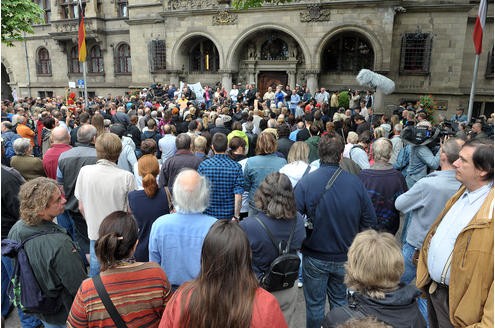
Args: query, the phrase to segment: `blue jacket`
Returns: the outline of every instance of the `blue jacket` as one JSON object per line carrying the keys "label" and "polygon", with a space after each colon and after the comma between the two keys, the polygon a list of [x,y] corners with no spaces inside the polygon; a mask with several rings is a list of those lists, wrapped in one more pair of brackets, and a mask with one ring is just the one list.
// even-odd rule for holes
{"label": "blue jacket", "polygon": [[341,172],[330,190],[324,192],[325,186],[338,167],[338,164],[326,164],[322,163],[319,169],[303,177],[296,186],[294,193],[298,212],[313,218],[314,231],[303,241],[302,253],[306,256],[310,256],[324,261],[343,262],[347,261],[347,252],[356,234],[371,227],[376,224],[376,214],[366,189],[358,177],[345,171]]}
{"label": "blue jacket", "polygon": [[246,165],[244,169],[244,174],[245,186],[244,190],[249,192],[248,198],[250,206],[254,208],[254,195],[259,186],[266,176],[273,172],[277,172],[288,162],[283,158],[279,157],[275,154],[270,154],[266,155],[259,155],[252,157],[248,158]]}
{"label": "blue jacket", "polygon": [[[272,261],[279,255],[278,251],[274,246],[267,233],[260,224],[254,217],[249,217],[240,222],[240,226],[245,232],[248,238],[253,254],[252,263],[253,269],[259,281],[269,269]],[[277,242],[283,240],[287,241],[290,235],[292,227],[294,223],[293,219],[277,219],[269,217],[260,211],[258,217],[268,228]],[[306,235],[302,216],[298,214],[297,220],[292,242],[291,241],[290,251],[293,252],[300,249],[303,241]]]}
{"label": "blue jacket", "polygon": [[432,170],[436,170],[439,166],[440,160],[440,152],[439,150],[435,156],[432,152],[427,146],[421,145],[411,145],[410,150],[409,164],[407,170],[406,180],[408,188],[412,188],[413,185],[420,179],[424,177],[428,174],[428,168]]}
{"label": "blue jacket", "polygon": [[403,213],[411,212],[411,217],[409,226],[407,232],[406,241],[414,247],[420,249],[423,243],[425,237],[431,226],[437,217],[444,208],[446,203],[455,193],[460,188],[461,183],[455,179],[456,170],[448,170],[444,171],[436,171],[419,180],[411,189],[397,198],[395,202],[395,207]]}

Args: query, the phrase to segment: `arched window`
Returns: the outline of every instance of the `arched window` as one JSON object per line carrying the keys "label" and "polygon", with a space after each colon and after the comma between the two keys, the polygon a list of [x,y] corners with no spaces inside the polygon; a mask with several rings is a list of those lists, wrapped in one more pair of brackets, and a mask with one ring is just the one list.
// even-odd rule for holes
{"label": "arched window", "polygon": [[103,73],[104,71],[104,65],[102,52],[100,46],[96,45],[90,49],[89,64],[88,69],[89,73]]}
{"label": "arched window", "polygon": [[42,75],[51,75],[51,59],[50,59],[48,50],[43,47],[38,50],[37,57],[36,70],[37,68],[37,74]]}
{"label": "arched window", "polygon": [[131,65],[131,56],[130,47],[127,43],[122,43],[117,47],[115,61],[115,72],[118,73],[130,73],[132,72]]}
{"label": "arched window", "polygon": [[72,47],[70,51],[69,66],[69,72],[72,73],[82,73],[82,66],[79,61],[78,52],[78,47],[77,45],[73,47]]}
{"label": "arched window", "polygon": [[288,47],[286,42],[279,38],[274,38],[270,37],[270,39],[264,42],[261,47],[261,53],[260,60],[288,60],[289,54]]}
{"label": "arched window", "polygon": [[359,34],[350,32],[352,33],[342,33],[331,39],[322,54],[322,72],[350,72],[354,73],[364,68],[371,69],[373,68],[374,56],[374,52],[370,42]]}
{"label": "arched window", "polygon": [[192,49],[190,53],[190,70],[197,72],[214,72],[218,71],[219,67],[219,55],[216,47],[211,40],[203,39],[198,42]]}

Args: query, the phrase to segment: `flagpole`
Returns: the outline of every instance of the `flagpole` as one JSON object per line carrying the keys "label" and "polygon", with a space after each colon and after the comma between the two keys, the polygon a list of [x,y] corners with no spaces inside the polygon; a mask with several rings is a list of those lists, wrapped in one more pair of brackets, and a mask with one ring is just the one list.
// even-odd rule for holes
{"label": "flagpole", "polygon": [[83,63],[83,71],[84,89],[84,94],[85,106],[85,110],[89,109],[88,108],[88,99],[87,88],[86,77],[87,65],[85,60]]}
{"label": "flagpole", "polygon": [[475,61],[473,75],[472,84],[470,94],[468,110],[468,122],[471,122],[471,120],[473,112],[473,107],[475,92],[477,79],[479,63],[479,54],[477,54],[475,58]]}

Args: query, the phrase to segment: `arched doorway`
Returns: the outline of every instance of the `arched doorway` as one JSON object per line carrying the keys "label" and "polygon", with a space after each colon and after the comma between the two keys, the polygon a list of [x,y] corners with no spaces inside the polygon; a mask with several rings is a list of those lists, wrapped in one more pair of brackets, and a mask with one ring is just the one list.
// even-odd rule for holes
{"label": "arched doorway", "polygon": [[363,35],[354,31],[347,31],[338,34],[328,41],[321,55],[321,73],[348,73],[353,74],[364,68],[369,69],[373,69],[374,59],[374,51],[370,41]]}
{"label": "arched doorway", "polygon": [[1,83],[1,87],[2,91],[1,94],[2,100],[7,99],[12,101],[13,99],[12,94],[12,90],[9,84],[10,80],[10,78],[6,68],[4,64],[2,62],[1,67],[1,79],[2,79]]}
{"label": "arched doorway", "polygon": [[277,84],[289,85],[293,88],[296,83],[300,83],[304,76],[300,73],[301,69],[305,64],[305,58],[300,46],[293,36],[286,32],[275,28],[267,28],[251,32],[237,47],[236,52],[239,64],[237,74],[233,76],[234,82],[243,84],[250,83],[254,83],[262,95],[270,85],[273,89]]}

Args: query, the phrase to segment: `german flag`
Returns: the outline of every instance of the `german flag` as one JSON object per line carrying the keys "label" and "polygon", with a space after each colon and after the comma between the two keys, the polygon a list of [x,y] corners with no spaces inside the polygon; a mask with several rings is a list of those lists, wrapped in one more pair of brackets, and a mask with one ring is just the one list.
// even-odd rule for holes
{"label": "german flag", "polygon": [[85,37],[86,39],[86,34],[84,22],[84,13],[81,1],[79,1],[79,19],[78,40],[78,52],[79,62],[85,62],[87,54]]}

